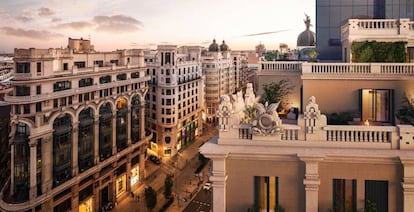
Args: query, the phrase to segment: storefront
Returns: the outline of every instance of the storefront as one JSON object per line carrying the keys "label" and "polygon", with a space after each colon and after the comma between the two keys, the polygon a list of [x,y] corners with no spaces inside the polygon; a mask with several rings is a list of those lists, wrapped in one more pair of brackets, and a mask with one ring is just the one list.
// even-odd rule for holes
{"label": "storefront", "polygon": [[126,191],[126,175],[125,173],[123,174],[118,177],[117,176],[116,183],[116,196],[117,198],[121,195]]}
{"label": "storefront", "polygon": [[87,199],[79,205],[79,212],[92,212],[93,210],[93,199],[94,198],[90,197]]}
{"label": "storefront", "polygon": [[134,165],[132,165],[131,170],[131,178],[130,183],[131,187],[137,184],[138,184],[139,180],[139,163],[138,163]]}

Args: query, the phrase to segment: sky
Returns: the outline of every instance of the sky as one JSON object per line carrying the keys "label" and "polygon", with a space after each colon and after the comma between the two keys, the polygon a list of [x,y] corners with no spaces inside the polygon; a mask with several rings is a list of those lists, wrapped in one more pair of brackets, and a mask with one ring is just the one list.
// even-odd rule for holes
{"label": "sky", "polygon": [[[224,39],[232,50],[253,50],[257,44],[262,43],[269,50],[278,48],[280,43],[286,43],[293,49],[296,45],[296,40],[299,33],[305,30],[304,18],[306,14],[310,16],[312,24],[315,25],[315,1],[310,0],[170,0],[0,0],[0,53],[11,53],[16,48],[58,48],[67,46],[68,37],[90,39],[96,51],[109,51],[118,49],[141,48],[156,48],[156,45],[171,44],[180,46],[185,45],[199,45],[207,47],[215,38],[219,44]],[[315,32],[315,26],[310,28]],[[268,34],[265,32],[277,32]]]}

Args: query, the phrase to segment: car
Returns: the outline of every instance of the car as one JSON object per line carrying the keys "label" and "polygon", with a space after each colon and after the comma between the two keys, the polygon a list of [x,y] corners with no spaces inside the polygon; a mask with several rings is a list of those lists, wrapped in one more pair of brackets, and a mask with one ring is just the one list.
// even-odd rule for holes
{"label": "car", "polygon": [[205,185],[203,187],[204,190],[210,190],[212,187],[212,183],[210,182],[209,182],[205,183]]}
{"label": "car", "polygon": [[150,161],[158,165],[162,164],[161,163],[160,159],[154,155],[150,155],[149,158]]}

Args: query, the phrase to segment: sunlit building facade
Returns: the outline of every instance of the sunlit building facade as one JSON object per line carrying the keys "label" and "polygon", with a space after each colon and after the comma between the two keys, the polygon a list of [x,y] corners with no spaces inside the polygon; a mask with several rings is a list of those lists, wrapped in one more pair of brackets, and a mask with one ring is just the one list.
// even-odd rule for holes
{"label": "sunlit building facade", "polygon": [[159,45],[156,50],[148,50],[145,54],[145,61],[147,65],[147,73],[151,78],[149,86],[149,91],[146,97],[148,114],[148,128],[151,132],[153,136],[148,150],[150,154],[167,158],[176,155],[178,151],[195,140],[195,136],[202,134],[202,115],[201,115],[203,103],[203,82],[201,66],[201,47],[195,46],[186,46],[178,47],[174,45]]}
{"label": "sunlit building facade", "polygon": [[15,73],[12,82],[13,92],[7,94],[5,99],[11,106],[11,131],[10,135],[11,153],[11,169],[9,182],[2,188],[0,210],[11,211],[101,211],[102,207],[115,202],[128,195],[131,188],[139,185],[144,176],[144,153],[150,137],[146,135],[144,125],[145,115],[144,96],[148,89],[148,81],[150,77],[145,74],[144,51],[136,49],[101,52],[95,51],[89,40],[69,38],[68,48],[46,49],[15,49]]}
{"label": "sunlit building facade", "polygon": [[208,51],[204,51],[202,57],[203,57],[202,64],[203,74],[205,77],[205,113],[207,122],[213,123],[215,120],[215,114],[218,107],[220,96],[224,94],[232,94],[236,91],[238,78],[238,74],[239,70],[237,68],[239,64],[238,59],[236,53],[233,53],[233,59],[230,49],[227,44],[223,41],[221,45],[217,44],[215,40],[213,40],[213,43],[209,45]]}

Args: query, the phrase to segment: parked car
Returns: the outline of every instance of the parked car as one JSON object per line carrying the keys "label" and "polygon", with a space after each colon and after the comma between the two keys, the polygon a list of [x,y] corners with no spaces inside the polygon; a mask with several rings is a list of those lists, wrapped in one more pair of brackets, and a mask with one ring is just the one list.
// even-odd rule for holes
{"label": "parked car", "polygon": [[150,155],[149,158],[150,161],[158,165],[162,164],[161,163],[160,159],[154,155]]}
{"label": "parked car", "polygon": [[210,190],[212,186],[213,185],[209,182],[205,183],[205,185],[203,187],[204,190]]}

